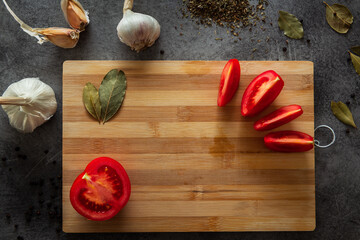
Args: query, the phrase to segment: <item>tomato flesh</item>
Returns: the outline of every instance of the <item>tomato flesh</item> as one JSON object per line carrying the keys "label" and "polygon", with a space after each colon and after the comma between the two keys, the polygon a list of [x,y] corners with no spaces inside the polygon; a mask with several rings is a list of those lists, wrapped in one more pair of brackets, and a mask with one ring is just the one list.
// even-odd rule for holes
{"label": "tomato flesh", "polygon": [[272,150],[282,152],[301,152],[308,151],[312,149],[314,144],[314,138],[309,135],[308,134],[296,131],[278,131],[280,132],[276,132],[270,133],[264,137],[264,142],[266,146],[267,147]]}
{"label": "tomato flesh", "polygon": [[300,105],[290,105],[278,109],[259,120],[254,123],[254,129],[258,131],[264,131],[273,129],[281,126],[295,119],[303,114],[303,111]]}
{"label": "tomato flesh", "polygon": [[131,189],[130,181],[125,170],[120,163],[110,158],[102,157],[93,160],[89,163],[84,172],[83,172],[77,177],[72,186],[70,192],[70,200],[72,205],[76,211],[85,217],[91,220],[101,221],[109,219],[116,215],[126,204],[129,200]]}
{"label": "tomato flesh", "polygon": [[225,106],[227,103],[231,101],[237,90],[239,85],[241,71],[239,61],[236,59],[232,59],[227,62],[227,63],[224,68],[221,76],[217,103],[219,107]]}
{"label": "tomato flesh", "polygon": [[268,71],[264,72],[252,80],[252,81],[248,86],[243,95],[241,106],[241,114],[248,117],[253,116],[257,114],[263,110],[273,102],[277,97],[280,93],[284,85],[284,82],[280,76],[273,70]]}

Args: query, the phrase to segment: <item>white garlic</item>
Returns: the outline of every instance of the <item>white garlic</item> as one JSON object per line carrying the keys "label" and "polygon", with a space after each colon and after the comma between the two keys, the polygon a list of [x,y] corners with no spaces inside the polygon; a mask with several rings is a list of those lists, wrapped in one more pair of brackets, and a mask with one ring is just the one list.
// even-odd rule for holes
{"label": "white garlic", "polygon": [[117,33],[120,40],[122,42],[129,46],[134,50],[139,51],[153,45],[155,41],[159,38],[160,34],[160,26],[157,20],[149,15],[138,13],[131,11],[133,4],[133,0],[125,0],[123,11],[123,18],[119,23],[117,27]]}
{"label": "white garlic", "polygon": [[9,121],[12,127],[16,128],[19,132],[28,133],[33,132],[33,130],[51,118],[56,111],[57,107],[57,103],[55,97],[55,93],[51,87],[39,80],[39,78],[27,78],[12,84],[7,88],[2,97],[0,97],[0,104],[9,117]]}

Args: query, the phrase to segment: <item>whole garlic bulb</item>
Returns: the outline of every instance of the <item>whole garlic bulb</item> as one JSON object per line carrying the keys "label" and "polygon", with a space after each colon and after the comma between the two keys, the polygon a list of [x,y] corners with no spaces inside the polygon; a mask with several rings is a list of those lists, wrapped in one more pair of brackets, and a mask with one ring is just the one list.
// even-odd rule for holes
{"label": "whole garlic bulb", "polygon": [[131,10],[133,6],[133,0],[125,0],[123,11],[123,18],[119,23],[117,27],[117,33],[120,40],[122,42],[129,46],[134,50],[138,52],[144,49],[153,45],[160,35],[160,25],[156,19],[146,14],[136,13]]}
{"label": "whole garlic bulb", "polygon": [[33,132],[33,130],[51,118],[56,111],[57,107],[57,103],[55,97],[55,93],[51,87],[39,80],[39,78],[26,78],[10,85],[6,90],[0,100],[0,104],[7,104],[2,106],[2,107],[9,117],[9,121],[12,127],[16,128],[19,132],[28,133]]}

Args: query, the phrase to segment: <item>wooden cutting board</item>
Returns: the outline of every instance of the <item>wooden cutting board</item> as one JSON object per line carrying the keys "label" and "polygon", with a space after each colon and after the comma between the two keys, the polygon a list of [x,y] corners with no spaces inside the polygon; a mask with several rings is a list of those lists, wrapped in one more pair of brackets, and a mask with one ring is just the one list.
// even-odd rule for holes
{"label": "wooden cutting board", "polygon": [[[217,107],[218,86],[222,70],[226,62],[222,61],[66,61],[63,66],[63,231],[68,232],[173,232],[216,231],[310,231],[315,229],[315,175],[314,150],[304,153],[278,153],[268,150],[263,143],[264,132],[257,132],[252,128],[253,122],[276,108],[291,104],[299,104],[304,108],[304,115],[277,130],[297,130],[314,135],[313,62],[241,61],[241,76],[240,87],[232,101],[224,108]],[[115,217],[109,221],[97,222],[86,220],[73,209],[69,200],[69,190],[76,177],[93,158],[107,156],[118,160],[128,172],[132,185],[132,194],[126,207]],[[128,79],[128,87],[123,105],[118,114],[105,125],[100,125],[86,112],[82,102],[82,89],[88,81],[98,87],[106,73],[113,68],[123,69]],[[281,75],[286,85],[274,103],[257,118],[242,118],[240,111],[241,98],[246,87],[255,76],[271,68]]]}

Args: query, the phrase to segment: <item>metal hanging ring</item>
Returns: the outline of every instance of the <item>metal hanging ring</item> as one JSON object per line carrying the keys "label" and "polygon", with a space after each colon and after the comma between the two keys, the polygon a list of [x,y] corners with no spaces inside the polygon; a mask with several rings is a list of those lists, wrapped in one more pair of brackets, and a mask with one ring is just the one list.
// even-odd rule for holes
{"label": "metal hanging ring", "polygon": [[314,140],[314,145],[321,148],[326,148],[330,146],[335,142],[336,138],[334,130],[330,127],[326,125],[319,125],[319,126],[315,128],[314,133],[320,128],[325,128],[329,129],[332,133],[333,134],[333,138],[331,142],[332,143],[330,143],[326,145],[321,146],[320,143],[320,141],[318,140]]}

